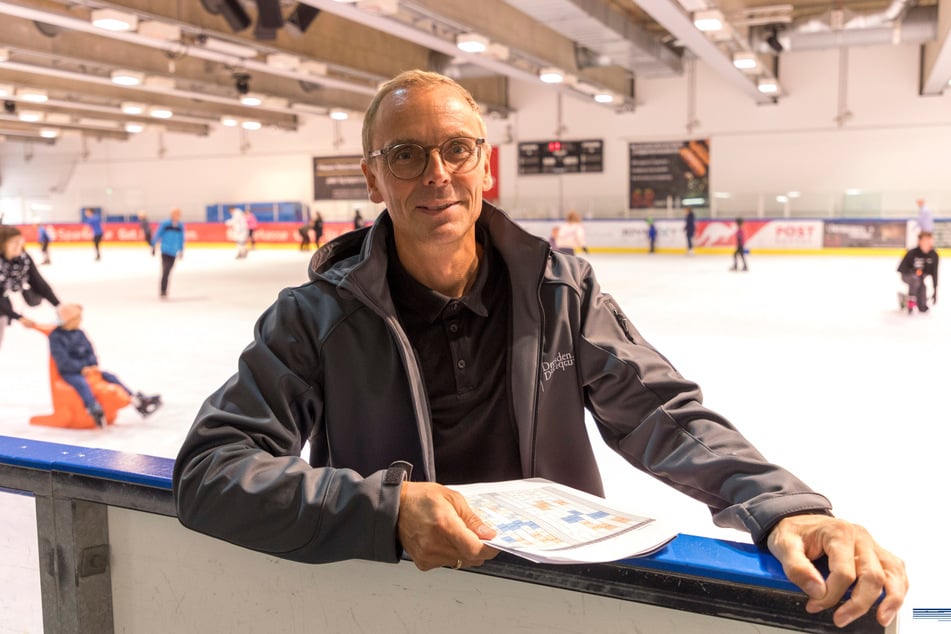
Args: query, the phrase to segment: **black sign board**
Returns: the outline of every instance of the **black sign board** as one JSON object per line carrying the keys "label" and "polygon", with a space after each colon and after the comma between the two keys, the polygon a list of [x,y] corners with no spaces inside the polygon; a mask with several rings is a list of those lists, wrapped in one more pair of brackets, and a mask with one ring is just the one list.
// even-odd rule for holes
{"label": "black sign board", "polygon": [[313,161],[314,175],[314,200],[361,200],[366,198],[367,194],[366,183],[360,167],[362,156],[315,157]]}
{"label": "black sign board", "polygon": [[518,174],[523,175],[603,172],[603,140],[566,141],[562,140],[545,141],[523,142],[518,144],[519,159]]}

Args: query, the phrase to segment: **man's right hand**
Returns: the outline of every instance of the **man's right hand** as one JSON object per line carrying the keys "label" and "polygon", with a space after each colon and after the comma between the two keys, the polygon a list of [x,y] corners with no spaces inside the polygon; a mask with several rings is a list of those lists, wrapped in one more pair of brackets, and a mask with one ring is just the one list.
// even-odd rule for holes
{"label": "man's right hand", "polygon": [[464,497],[459,493],[439,484],[407,481],[402,484],[399,513],[397,526],[399,539],[403,547],[412,558],[417,568],[424,571],[439,567],[457,567],[458,561],[463,566],[478,566],[497,555],[497,550],[483,544],[481,540],[493,538],[497,532],[482,521],[469,506]]}

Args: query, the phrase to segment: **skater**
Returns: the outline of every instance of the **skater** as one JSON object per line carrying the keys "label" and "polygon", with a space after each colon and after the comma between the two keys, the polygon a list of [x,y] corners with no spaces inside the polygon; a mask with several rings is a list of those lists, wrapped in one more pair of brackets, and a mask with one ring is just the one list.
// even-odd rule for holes
{"label": "skater", "polygon": [[735,235],[736,243],[736,248],[733,255],[733,265],[730,271],[737,271],[737,256],[742,260],[743,266],[742,271],[748,271],[748,268],[745,256],[745,237],[743,227],[743,218],[736,218],[736,231]]}
{"label": "skater", "polygon": [[568,211],[566,218],[566,222],[561,224],[557,229],[557,235],[555,238],[558,250],[571,254],[577,254],[579,249],[588,254],[585,231],[580,215],[574,211]]}
{"label": "skater", "polygon": [[138,216],[140,227],[143,233],[144,240],[152,249],[152,255],[155,255],[155,250],[152,246],[152,237],[153,237],[151,224],[148,219],[147,214],[143,211],[139,211]]}
{"label": "skater", "polygon": [[925,231],[921,231],[918,238],[918,246],[906,252],[897,270],[901,275],[902,279],[908,286],[907,294],[901,293],[899,297],[899,305],[910,314],[916,309],[922,313],[926,313],[929,309],[927,302],[927,289],[924,281],[926,276],[931,276],[933,289],[932,304],[937,303],[938,273],[939,256],[933,248],[933,233]]}
{"label": "skater", "polygon": [[101,211],[98,215],[93,209],[87,208],[84,210],[85,222],[91,229],[93,233],[93,244],[95,251],[95,260],[100,261],[100,245],[103,234],[103,230],[101,216]]}
{"label": "skater", "polygon": [[247,245],[249,234],[249,230],[247,220],[243,211],[237,207],[230,210],[231,215],[230,219],[226,221],[231,238],[236,243],[237,249],[236,259],[241,259],[246,258],[248,250]]}
{"label": "skater", "polygon": [[98,426],[103,427],[104,411],[93,395],[86,377],[94,370],[99,370],[105,381],[118,385],[129,394],[136,409],[143,417],[147,417],[161,405],[161,397],[157,395],[146,396],[141,392],[133,392],[128,388],[114,374],[98,369],[98,361],[92,345],[80,326],[82,318],[82,307],[77,304],[66,304],[60,309],[62,323],[49,334],[50,353],[60,375],[66,382],[76,390],[88,412]]}
{"label": "skater", "polygon": [[653,254],[655,251],[656,241],[658,233],[656,226],[653,219],[649,218],[647,219],[648,226],[649,253]]}
{"label": "skater", "polygon": [[315,248],[319,249],[321,245],[321,241],[324,233],[324,223],[322,215],[319,211],[315,211],[315,215],[313,221],[314,240]]}
{"label": "skater", "polygon": [[924,197],[916,200],[916,204],[918,208],[917,222],[919,227],[919,231],[926,232],[933,232],[934,226],[933,212],[926,206]]}
{"label": "skater", "polygon": [[308,223],[304,223],[297,229],[300,239],[299,251],[309,251],[310,245],[310,226]]}
{"label": "skater", "polygon": [[248,211],[244,214],[248,230],[248,238],[250,245],[250,249],[254,251],[256,244],[254,235],[258,225],[258,220],[253,212]]}
{"label": "skater", "polygon": [[696,229],[696,220],[694,211],[689,208],[685,210],[685,224],[684,228],[687,244],[687,254],[689,255],[693,253],[693,240]]}
{"label": "skater", "polygon": [[363,217],[359,208],[357,208],[354,213],[353,224],[353,230],[359,229],[365,226],[365,222]]}
{"label": "skater", "polygon": [[60,303],[54,292],[39,272],[29,254],[24,251],[25,241],[19,228],[11,225],[1,225],[0,230],[0,344],[6,327],[15,319],[28,328],[34,326],[35,322],[15,310],[10,297],[15,293],[20,292],[26,304],[35,308],[44,298],[55,307],[59,307]]}
{"label": "skater", "polygon": [[46,265],[51,263],[49,252],[49,247],[51,240],[50,234],[48,228],[44,225],[37,225],[37,231],[38,239],[43,257],[41,264]]}
{"label": "skater", "polygon": [[156,245],[160,245],[162,261],[162,275],[160,285],[160,297],[164,299],[167,295],[169,276],[177,258],[182,259],[185,240],[185,227],[181,220],[182,211],[178,208],[173,208],[170,213],[170,218],[160,224],[152,242],[153,254]]}

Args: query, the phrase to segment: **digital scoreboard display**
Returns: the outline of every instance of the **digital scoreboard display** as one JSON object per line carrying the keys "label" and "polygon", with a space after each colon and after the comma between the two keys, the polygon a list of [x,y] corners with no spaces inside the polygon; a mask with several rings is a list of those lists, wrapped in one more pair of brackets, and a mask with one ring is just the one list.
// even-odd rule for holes
{"label": "digital scoreboard display", "polygon": [[548,141],[522,142],[518,143],[519,162],[518,171],[519,175],[544,174],[583,173],[603,172],[603,140],[584,140],[578,141],[550,140]]}

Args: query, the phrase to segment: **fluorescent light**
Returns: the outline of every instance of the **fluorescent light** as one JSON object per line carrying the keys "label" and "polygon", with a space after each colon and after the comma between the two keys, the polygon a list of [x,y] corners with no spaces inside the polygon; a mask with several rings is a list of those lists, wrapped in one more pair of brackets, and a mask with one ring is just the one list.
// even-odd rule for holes
{"label": "fluorescent light", "polygon": [[173,116],[173,112],[169,108],[163,107],[153,107],[149,109],[148,113],[151,117],[155,118],[164,119],[168,119]]}
{"label": "fluorescent light", "polygon": [[777,195],[776,198],[776,202],[784,204],[788,202],[789,200],[788,196],[784,195]]}
{"label": "fluorescent light", "polygon": [[126,86],[137,86],[143,83],[145,79],[144,73],[126,70],[116,70],[111,73],[111,81],[117,85]]}
{"label": "fluorescent light", "polygon": [[301,61],[300,70],[301,70],[308,74],[318,76],[324,76],[328,73],[328,68],[327,64],[320,62],[311,60]]}
{"label": "fluorescent light", "polygon": [[134,134],[141,133],[144,129],[144,125],[139,123],[131,122],[127,122],[124,127],[126,132]]}
{"label": "fluorescent light", "polygon": [[234,43],[216,38],[209,37],[204,40],[204,48],[225,54],[243,58],[250,58],[255,57],[258,53],[257,49],[252,47]]}
{"label": "fluorescent light", "polygon": [[760,92],[766,94],[774,94],[778,92],[779,88],[777,81],[773,79],[761,79],[758,83],[757,87]]}
{"label": "fluorescent light", "polygon": [[267,65],[277,69],[288,70],[296,70],[300,68],[301,62],[300,57],[284,53],[272,53],[266,56],[266,61]]}
{"label": "fluorescent light", "polygon": [[260,106],[263,102],[263,96],[258,94],[252,93],[246,93],[248,94],[241,95],[239,100],[242,105],[251,107]]}
{"label": "fluorescent light", "polygon": [[594,96],[594,100],[599,103],[606,104],[612,103],[614,100],[614,96],[610,93],[600,93]]}
{"label": "fluorescent light", "polygon": [[337,121],[341,121],[349,119],[349,114],[345,111],[338,109],[332,109],[329,113],[330,118]]}
{"label": "fluorescent light", "polygon": [[563,82],[564,78],[563,72],[559,69],[552,67],[544,67],[539,72],[539,79],[545,83],[555,84]]}
{"label": "fluorescent light", "polygon": [[228,116],[222,116],[220,120],[221,124],[227,127],[235,127],[238,125],[238,121],[236,118]]}
{"label": "fluorescent light", "polygon": [[173,41],[177,41],[181,39],[181,27],[164,22],[153,20],[149,20],[139,24],[137,31],[139,35],[161,40]]}
{"label": "fluorescent light", "polygon": [[5,62],[9,60],[9,49],[7,48],[0,48],[0,63]]}
{"label": "fluorescent light", "polygon": [[693,14],[693,18],[694,26],[699,30],[703,32],[714,32],[723,29],[724,23],[724,19],[722,13],[718,10],[710,10],[698,11]]}
{"label": "fluorescent light", "polygon": [[459,49],[468,53],[481,53],[486,52],[490,43],[487,37],[474,33],[462,33],[456,36],[456,44]]}
{"label": "fluorescent light", "polygon": [[131,115],[140,115],[144,113],[146,108],[145,104],[138,103],[132,102],[122,102],[120,106],[121,110],[124,114]]}
{"label": "fluorescent light", "polygon": [[23,101],[34,103],[43,103],[47,101],[48,97],[46,91],[34,89],[21,88],[16,90],[16,94],[17,98]]}
{"label": "fluorescent light", "polygon": [[59,131],[55,129],[41,129],[39,133],[41,137],[49,139],[53,138],[57,138],[59,135]]}
{"label": "fluorescent light", "polygon": [[735,68],[744,71],[750,71],[754,70],[758,67],[759,63],[755,55],[750,52],[738,52],[733,55],[733,64]]}
{"label": "fluorescent light", "polygon": [[249,120],[241,122],[241,127],[246,130],[261,130],[262,125],[259,121]]}
{"label": "fluorescent light", "polygon": [[95,9],[91,11],[91,22],[96,27],[111,31],[135,31],[139,20],[136,15],[119,11],[112,9],[104,8],[106,9]]}
{"label": "fluorescent light", "polygon": [[13,86],[9,84],[0,84],[0,98],[4,98],[8,97],[13,96],[15,91]]}
{"label": "fluorescent light", "polygon": [[44,116],[44,112],[36,111],[22,110],[18,112],[18,117],[21,121],[28,122],[38,122],[43,120]]}

